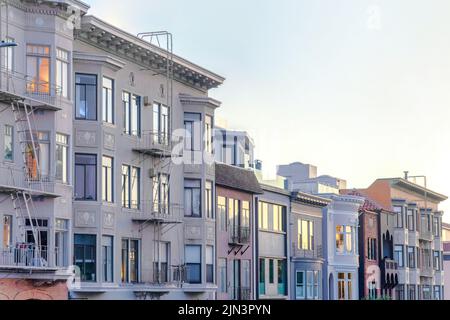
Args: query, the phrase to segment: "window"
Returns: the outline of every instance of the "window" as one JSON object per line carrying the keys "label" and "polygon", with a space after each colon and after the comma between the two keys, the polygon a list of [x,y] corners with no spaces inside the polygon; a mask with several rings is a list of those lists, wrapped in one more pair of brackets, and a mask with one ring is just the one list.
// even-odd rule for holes
{"label": "window", "polygon": [[93,201],[97,201],[97,171],[96,167],[97,163],[97,156],[93,154],[75,154],[75,200]]}
{"label": "window", "polygon": [[280,232],[284,230],[283,226],[282,211],[283,211],[281,206],[275,205],[273,205],[273,230],[276,231]]}
{"label": "window", "polygon": [[272,284],[274,283],[274,261],[273,259],[269,259],[269,283]]}
{"label": "window", "polygon": [[372,238],[368,238],[367,241],[367,250],[368,250],[367,254],[367,258],[370,260],[377,260],[377,252],[376,239]]}
{"label": "window", "polygon": [[107,123],[114,124],[114,80],[111,79],[106,77],[103,77],[102,98],[102,120]]}
{"label": "window", "polygon": [[111,236],[103,236],[102,239],[102,262],[103,278],[103,282],[113,282],[113,237]]}
{"label": "window", "polygon": [[286,283],[287,281],[287,273],[286,260],[278,260],[277,262],[278,288],[278,294],[282,295],[286,295],[287,293],[287,287]]}
{"label": "window", "polygon": [[122,207],[132,209],[139,209],[140,205],[140,168],[135,167],[127,165],[122,165]]}
{"label": "window", "polygon": [[398,284],[395,289],[395,296],[396,300],[405,300],[405,285],[403,284]]}
{"label": "window", "polygon": [[431,298],[431,286],[429,285],[422,285],[422,299],[425,300],[430,300]]}
{"label": "window", "polygon": [[227,231],[227,217],[226,202],[226,198],[224,197],[219,197],[221,196],[217,197],[217,212],[219,219],[219,225],[220,231]]}
{"label": "window", "polygon": [[78,234],[74,234],[74,263],[80,270],[80,275],[81,281],[96,281],[96,235]]}
{"label": "window", "polygon": [[305,272],[303,271],[297,271],[296,274],[296,299],[300,299],[298,300],[304,299],[306,298],[305,291]]}
{"label": "window", "polygon": [[403,246],[399,245],[395,245],[394,250],[394,258],[397,263],[399,267],[404,267],[404,263],[403,252],[404,249]]}
{"label": "window", "polygon": [[135,136],[140,136],[140,131],[141,123],[140,125],[141,117],[141,96],[133,95],[127,92],[122,92],[122,98],[124,114],[124,130],[125,134]]}
{"label": "window", "polygon": [[412,247],[408,246],[407,249],[407,267],[412,268],[416,268],[415,257],[416,257],[415,248],[416,247]]}
{"label": "window", "polygon": [[32,45],[27,45],[27,74],[31,80],[27,82],[27,91],[31,93],[40,93],[49,94],[50,92],[50,46]]}
{"label": "window", "polygon": [[3,248],[7,248],[11,246],[12,244],[12,216],[8,215],[4,215],[3,218],[3,238],[2,245],[3,243]]}
{"label": "window", "polygon": [[206,246],[206,282],[209,283],[214,283],[214,247],[212,246]]}
{"label": "window", "polygon": [[69,136],[57,133],[56,136],[56,145],[55,150],[56,156],[55,154],[56,166],[55,164],[56,173],[55,178],[60,181],[64,183],[68,183],[69,171],[69,167],[68,163],[69,159]]}
{"label": "window", "polygon": [[371,300],[375,300],[377,296],[376,287],[376,282],[374,281],[368,283],[368,298]]}
{"label": "window", "polygon": [[241,213],[240,224],[242,228],[249,228],[250,226],[250,203],[247,201],[241,201]]}
{"label": "window", "polygon": [[349,254],[354,252],[354,241],[355,228],[350,226],[345,226],[339,225],[337,226],[336,227],[336,252],[338,253],[345,254]]}
{"label": "window", "polygon": [[266,270],[265,265],[265,259],[261,258],[263,259],[259,259],[259,294],[263,295],[266,293],[265,282],[266,277],[265,270]]}
{"label": "window", "polygon": [[206,181],[205,188],[205,200],[206,216],[207,218],[212,219],[214,218],[213,211],[213,191],[212,182],[210,181]]}
{"label": "window", "polygon": [[129,283],[135,283],[139,282],[139,273],[140,253],[139,240],[131,239],[122,239],[122,255],[121,278],[122,282]]}
{"label": "window", "polygon": [[114,162],[112,157],[104,156],[102,158],[102,201],[112,203],[114,202],[114,185],[113,164]]}
{"label": "window", "polygon": [[[416,286],[414,285],[410,285],[406,286],[408,287],[408,300],[416,300]],[[403,285],[402,286],[403,288]]]}
{"label": "window", "polygon": [[352,300],[352,274],[350,273],[338,273],[338,300]]}
{"label": "window", "polygon": [[62,97],[68,98],[69,94],[69,55],[68,51],[57,48],[56,53],[56,83],[58,92]]}
{"label": "window", "polygon": [[200,126],[201,119],[201,115],[196,113],[184,113],[184,127],[185,131],[184,144],[185,153],[186,152],[188,157],[192,162],[196,157],[197,151],[201,151],[201,124]]}
{"label": "window", "polygon": [[[26,163],[28,175],[28,178],[32,180],[44,180],[49,179],[50,171],[50,141],[48,132],[33,132],[33,139],[32,139],[29,131],[26,134],[27,143],[25,149]],[[33,148],[33,140],[36,146],[37,147]]]}
{"label": "window", "polygon": [[163,104],[157,103],[153,103],[153,131],[154,135],[153,139],[156,144],[168,145],[170,141],[170,117],[169,108]]}
{"label": "window", "polygon": [[230,234],[233,239],[238,239],[239,237],[239,228],[238,230],[239,224],[239,200],[231,199],[232,198],[228,199],[228,229]]}
{"label": "window", "polygon": [[201,283],[201,245],[185,245],[185,260],[187,271],[187,283],[196,284]]}
{"label": "window", "polygon": [[184,179],[184,188],[185,210],[185,216],[190,217],[201,217],[201,184],[200,180]]}
{"label": "window", "polygon": [[396,222],[395,226],[398,228],[403,228],[403,207],[399,206],[394,206],[394,211],[396,214]]}
{"label": "window", "polygon": [[259,209],[259,228],[262,229],[267,230],[269,229],[268,224],[269,207],[268,203],[262,202],[261,201],[258,203]]}
{"label": "window", "polygon": [[298,248],[302,250],[313,250],[314,236],[314,225],[313,221],[299,219],[298,222]]}
{"label": "window", "polygon": [[220,277],[219,282],[219,292],[223,293],[227,293],[228,292],[227,283],[227,259],[225,258],[219,258],[218,261],[218,269]]}
{"label": "window", "polygon": [[[251,282],[251,278],[250,273],[251,275],[251,271],[250,264],[251,266],[251,261],[246,259],[242,259],[241,262],[242,269],[241,284],[242,289],[246,290],[250,293]],[[241,300],[246,300],[250,299],[250,295],[246,296],[241,295]]]}
{"label": "window", "polygon": [[408,226],[407,226],[409,231],[414,231],[415,229],[414,212],[414,210],[412,209],[408,209],[407,212],[407,222]]}
{"label": "window", "polygon": [[5,125],[4,130],[4,160],[11,161],[15,160],[14,159],[14,142],[13,144],[14,136],[14,127],[9,125]]}
{"label": "window", "polygon": [[160,214],[170,214],[169,207],[169,199],[170,195],[169,194],[170,190],[169,185],[169,176],[166,174],[162,174],[161,173],[153,177],[153,196],[154,212]]}
{"label": "window", "polygon": [[440,251],[433,251],[433,266],[434,270],[438,271],[441,270],[440,253]]}
{"label": "window", "polygon": [[75,118],[79,120],[97,120],[97,75],[80,74],[76,74],[75,79],[76,94],[75,103],[76,113]]}
{"label": "window", "polygon": [[434,218],[433,216],[433,235],[436,237],[440,237],[440,229],[441,231],[440,224],[440,218],[435,216]]}
{"label": "window", "polygon": [[[14,51],[15,53],[14,47],[6,47],[1,50],[4,50],[3,61],[3,69],[9,72],[15,71],[14,70]],[[14,39],[8,37],[7,36],[5,42],[10,43],[14,42]]]}
{"label": "window", "polygon": [[213,135],[212,131],[213,125],[213,119],[211,116],[207,115],[205,117],[205,151],[211,154],[213,153]]}
{"label": "window", "polygon": [[440,286],[435,286],[437,285],[433,286],[433,299],[436,300],[441,300],[441,290]]}
{"label": "window", "polygon": [[55,222],[55,262],[58,267],[64,267],[68,266],[68,247],[69,225],[69,221],[64,219],[56,219]]}
{"label": "window", "polygon": [[159,245],[159,261],[155,261],[154,267],[155,273],[155,279],[157,283],[167,283],[169,280],[169,273],[170,251],[170,243],[168,242],[161,242],[155,241],[155,248],[158,248],[158,243]]}

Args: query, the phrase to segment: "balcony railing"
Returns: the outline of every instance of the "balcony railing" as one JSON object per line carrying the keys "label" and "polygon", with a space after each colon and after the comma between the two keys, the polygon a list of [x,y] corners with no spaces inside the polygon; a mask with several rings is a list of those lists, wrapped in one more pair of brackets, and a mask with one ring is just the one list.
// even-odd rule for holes
{"label": "balcony railing", "polygon": [[399,280],[398,279],[398,264],[395,260],[387,258],[384,258],[381,264],[381,280],[383,288],[390,289],[394,288],[398,284]]}
{"label": "balcony railing", "polygon": [[140,205],[134,204],[130,210],[133,210],[133,219],[138,220],[142,220],[149,221],[153,220],[164,221],[178,221],[183,217],[184,213],[184,207],[179,204],[167,204],[155,203],[151,201],[142,201],[138,203]]}
{"label": "balcony railing", "polygon": [[0,248],[0,267],[26,267],[43,268],[50,267],[49,261],[55,256],[55,252],[49,252],[47,246],[35,246],[34,244],[30,244],[20,243],[22,244],[17,244],[13,247],[4,248]]}
{"label": "balcony railing", "polygon": [[231,224],[228,225],[229,235],[229,243],[232,244],[248,244],[250,241],[250,229],[249,227],[235,226]]}
{"label": "balcony railing", "polygon": [[0,164],[0,189],[8,189],[6,190],[14,189],[18,189],[22,190],[25,189],[33,191],[37,193],[54,193],[54,187],[55,185],[53,177],[47,176],[42,176],[28,177],[26,173],[22,170],[18,169],[17,167]]}
{"label": "balcony railing", "polygon": [[61,87],[58,86],[49,82],[36,80],[30,76],[14,71],[8,70],[3,67],[0,70],[0,92],[4,94],[17,95],[15,96],[26,97],[32,99],[35,105],[52,109],[61,109],[62,103]]}
{"label": "balcony railing", "polygon": [[422,227],[421,229],[420,227],[420,231],[419,235],[420,239],[422,239],[428,241],[432,241],[433,237],[433,233],[432,231],[427,229],[426,227]]}
{"label": "balcony railing", "polygon": [[296,258],[303,258],[318,259],[323,258],[323,247],[320,245],[313,247],[310,250],[306,249],[299,248],[296,244],[297,243],[292,243],[292,249],[293,257]]}
{"label": "balcony railing", "polygon": [[[182,142],[182,138],[178,136],[175,136],[169,133],[158,132],[152,131],[142,131],[139,136],[134,146],[134,150],[144,153],[148,153],[157,156],[169,157],[172,156],[173,147],[178,144]],[[180,148],[179,152],[180,151],[184,148]]]}

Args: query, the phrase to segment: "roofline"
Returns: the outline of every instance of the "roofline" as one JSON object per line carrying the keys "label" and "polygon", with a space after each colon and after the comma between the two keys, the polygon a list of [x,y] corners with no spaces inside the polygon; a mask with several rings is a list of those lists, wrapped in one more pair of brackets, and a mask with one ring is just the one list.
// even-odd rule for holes
{"label": "roofline", "polygon": [[[112,33],[117,33],[121,36],[128,39],[130,42],[134,42],[138,45],[146,49],[165,56],[167,55],[167,51],[140,38],[109,23],[93,15],[85,15],[82,19],[82,24],[92,24],[100,28],[107,29]],[[209,78],[221,84],[225,81],[225,77],[221,76],[179,56],[175,54],[172,54],[174,62],[179,64],[191,70]]]}
{"label": "roofline", "polygon": [[260,182],[260,185],[263,190],[266,191],[277,193],[283,195],[290,196],[291,194],[291,192],[285,189],[280,188],[270,185],[263,183]]}
{"label": "roofline", "polygon": [[293,202],[294,201],[298,201],[304,203],[311,203],[318,206],[322,207],[326,206],[332,202],[332,200],[327,198],[323,198],[319,196],[302,192],[298,191],[299,192],[296,191],[291,193]]}
{"label": "roofline", "polygon": [[[436,192],[424,187],[407,180],[403,178],[398,177],[396,178],[382,178],[375,180],[378,181],[390,181],[392,185],[393,184],[399,185],[401,187],[409,187],[413,191],[417,193],[421,193],[425,194],[425,192],[429,195],[435,198],[441,202],[449,199],[448,198],[448,197],[442,194]],[[417,192],[420,190],[422,192]]]}

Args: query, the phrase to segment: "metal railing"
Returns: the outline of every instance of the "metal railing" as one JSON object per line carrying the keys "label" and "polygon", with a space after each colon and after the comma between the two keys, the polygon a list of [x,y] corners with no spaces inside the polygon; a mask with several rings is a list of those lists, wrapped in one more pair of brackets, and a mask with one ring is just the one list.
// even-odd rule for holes
{"label": "metal railing", "polygon": [[235,226],[231,224],[228,225],[229,235],[229,243],[232,244],[248,244],[250,241],[250,228],[246,226],[245,227],[241,226]]}
{"label": "metal railing", "polygon": [[55,185],[54,178],[50,176],[46,175],[42,175],[38,176],[28,177],[24,170],[18,168],[12,165],[0,164],[0,188],[9,188],[13,189],[16,188],[21,190],[26,189],[37,192],[49,193],[53,193]]}
{"label": "metal railing", "polygon": [[131,208],[124,208],[126,209],[134,211],[133,214],[136,217],[151,219],[181,219],[184,214],[184,209],[183,205],[179,204],[159,204],[152,201],[139,201],[141,202],[134,203]]}
{"label": "metal railing", "polygon": [[5,248],[0,248],[0,266],[5,267],[49,267],[49,260],[54,253],[53,252],[49,252],[47,246],[36,246],[33,244],[19,243],[14,246]]}
{"label": "metal railing", "polygon": [[251,300],[251,289],[250,287],[242,286],[238,286],[236,287],[232,287],[230,288],[231,298],[233,300]]}
{"label": "metal railing", "polygon": [[[141,131],[140,133],[132,132],[132,136],[133,135],[138,137],[135,144],[135,149],[157,153],[165,155],[172,155],[173,147],[183,141],[182,137],[173,135],[169,133],[151,131],[150,129],[146,131]],[[131,134],[126,132],[125,132],[125,134]],[[180,152],[181,150],[184,148],[180,148]]]}
{"label": "metal railing", "polygon": [[9,70],[4,67],[0,67],[0,92],[7,93],[24,97],[27,97],[45,105],[56,108],[61,108],[62,102],[62,92],[61,87],[46,81],[40,81],[28,75],[14,71]]}
{"label": "metal railing", "polygon": [[299,248],[296,244],[297,243],[292,243],[292,252],[294,257],[297,258],[307,258],[314,259],[323,258],[323,249],[322,245],[318,245],[314,247],[313,246],[310,250],[306,249]]}

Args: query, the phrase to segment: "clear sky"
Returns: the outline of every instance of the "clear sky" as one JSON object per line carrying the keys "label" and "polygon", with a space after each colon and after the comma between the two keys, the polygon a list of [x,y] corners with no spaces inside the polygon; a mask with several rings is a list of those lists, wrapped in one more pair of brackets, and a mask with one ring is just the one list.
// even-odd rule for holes
{"label": "clear sky", "polygon": [[[298,161],[318,165],[319,174],[331,174],[348,180],[349,187],[366,187],[378,177],[401,177],[404,170],[409,170],[411,175],[427,175],[429,187],[438,192],[450,195],[450,31],[450,1],[446,0],[244,0],[213,1],[209,0],[120,0],[86,0],[92,6],[91,13],[134,34],[145,31],[168,30],[174,34],[174,52],[226,77],[226,82],[221,88],[212,90],[210,95],[222,101],[224,106],[216,113],[222,118],[226,118],[230,127],[247,130],[255,139],[257,158],[262,159],[266,169],[275,170],[275,165]],[[450,200],[441,207],[450,213]]]}

